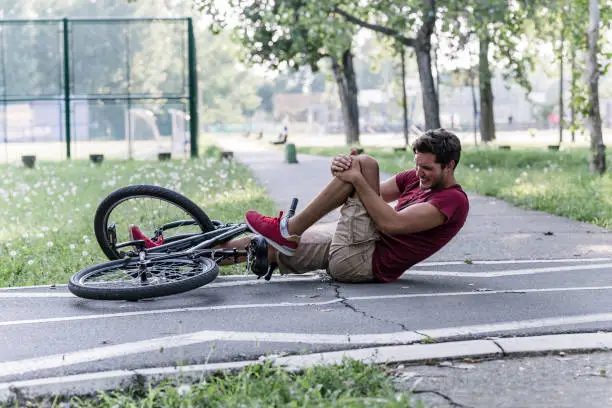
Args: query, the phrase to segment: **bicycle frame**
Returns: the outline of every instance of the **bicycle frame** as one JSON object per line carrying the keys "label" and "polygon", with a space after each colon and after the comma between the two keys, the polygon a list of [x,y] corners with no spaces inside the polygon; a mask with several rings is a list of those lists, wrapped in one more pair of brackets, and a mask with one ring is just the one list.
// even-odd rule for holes
{"label": "bicycle frame", "polygon": [[[142,256],[152,255],[158,260],[168,259],[180,257],[188,257],[192,259],[202,256],[210,255],[216,262],[229,256],[233,256],[237,259],[240,256],[246,256],[247,250],[229,250],[211,249],[211,247],[235,237],[250,230],[246,224],[227,224],[217,223],[218,227],[215,230],[196,234],[190,234],[185,237],[173,237],[173,240],[153,248],[144,248],[144,241],[140,240],[130,241],[116,245],[117,249],[135,245],[138,251],[138,255],[142,260]],[[158,231],[164,231],[173,228],[186,225],[192,221],[176,221],[161,226]],[[221,254],[222,258],[214,259],[216,254]],[[183,248],[187,246],[187,249],[176,250],[175,248]]]}

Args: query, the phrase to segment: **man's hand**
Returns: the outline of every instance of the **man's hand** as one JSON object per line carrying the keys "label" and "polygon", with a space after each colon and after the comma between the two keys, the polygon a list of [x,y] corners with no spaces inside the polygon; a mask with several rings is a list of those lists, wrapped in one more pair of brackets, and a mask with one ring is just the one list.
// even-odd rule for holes
{"label": "man's hand", "polygon": [[331,171],[332,175],[336,176],[336,173],[340,173],[350,168],[353,161],[353,158],[347,155],[339,154],[334,157],[332,161],[331,167]]}
{"label": "man's hand", "polygon": [[350,168],[340,171],[332,172],[333,175],[339,179],[346,182],[353,183],[357,178],[362,176],[360,164],[358,159],[353,159]]}

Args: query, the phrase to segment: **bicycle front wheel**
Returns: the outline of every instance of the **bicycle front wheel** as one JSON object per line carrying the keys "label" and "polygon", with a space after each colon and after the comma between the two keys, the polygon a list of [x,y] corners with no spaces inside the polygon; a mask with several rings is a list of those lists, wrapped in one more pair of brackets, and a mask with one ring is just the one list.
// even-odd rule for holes
{"label": "bicycle front wheel", "polygon": [[134,257],[112,261],[108,261],[79,271],[70,278],[68,285],[69,290],[75,295],[83,298],[99,300],[126,300],[133,301],[147,298],[167,296],[191,290],[206,284],[215,279],[218,274],[219,267],[211,258],[199,258],[195,260],[181,258],[167,259],[149,259],[143,262]]}
{"label": "bicycle front wheel", "polygon": [[[144,234],[155,242],[168,244],[187,237],[214,230],[214,225],[204,211],[193,202],[181,194],[162,187],[150,185],[133,185],[118,189],[107,196],[98,206],[94,219],[94,229],[97,241],[105,255],[112,260],[136,255],[138,249],[132,245],[125,246],[126,243],[132,242],[128,229],[132,224],[137,226]],[[166,248],[167,251],[177,251],[185,248]]]}

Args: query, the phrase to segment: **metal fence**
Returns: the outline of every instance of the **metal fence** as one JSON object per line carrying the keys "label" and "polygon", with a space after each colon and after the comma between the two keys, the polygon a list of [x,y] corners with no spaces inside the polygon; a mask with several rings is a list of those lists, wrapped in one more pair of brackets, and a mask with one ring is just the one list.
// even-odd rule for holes
{"label": "metal fence", "polygon": [[192,19],[63,19],[43,20],[0,20],[0,139],[4,144],[6,160],[11,156],[27,154],[60,155],[66,158],[81,157],[93,153],[132,158],[162,150],[193,157],[198,155],[197,137],[198,127],[196,51]]}

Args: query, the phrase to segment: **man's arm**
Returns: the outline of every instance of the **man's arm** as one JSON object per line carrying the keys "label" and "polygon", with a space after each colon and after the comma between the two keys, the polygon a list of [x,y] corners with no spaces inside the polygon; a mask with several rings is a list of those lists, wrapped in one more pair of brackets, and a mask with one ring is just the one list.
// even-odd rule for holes
{"label": "man's arm", "polygon": [[381,232],[389,234],[403,234],[414,233],[428,230],[436,227],[442,224],[446,221],[446,217],[434,205],[427,203],[420,203],[412,205],[398,212],[391,207],[380,197],[375,192],[368,184],[362,176],[355,178],[353,184],[368,213],[375,223],[377,227]]}
{"label": "man's arm", "polygon": [[[381,196],[386,203],[392,202],[396,200],[400,197],[401,193],[396,181],[395,176],[393,176],[380,185],[380,192]],[[336,174],[350,169],[353,160],[358,161],[358,156],[351,156],[342,154],[338,154],[332,159],[331,170],[332,175],[336,175]]]}
{"label": "man's arm", "polygon": [[387,203],[392,202],[396,200],[400,197],[401,193],[397,184],[395,175],[384,182],[380,186],[380,193],[383,200]]}
{"label": "man's arm", "polygon": [[398,212],[388,205],[382,197],[370,186],[362,175],[360,166],[358,161],[353,161],[350,169],[340,172],[335,173],[336,177],[353,184],[360,199],[379,230],[384,233],[391,234],[403,234],[419,232],[431,229],[444,223],[446,218],[436,207],[428,203],[419,203],[408,207]]}

